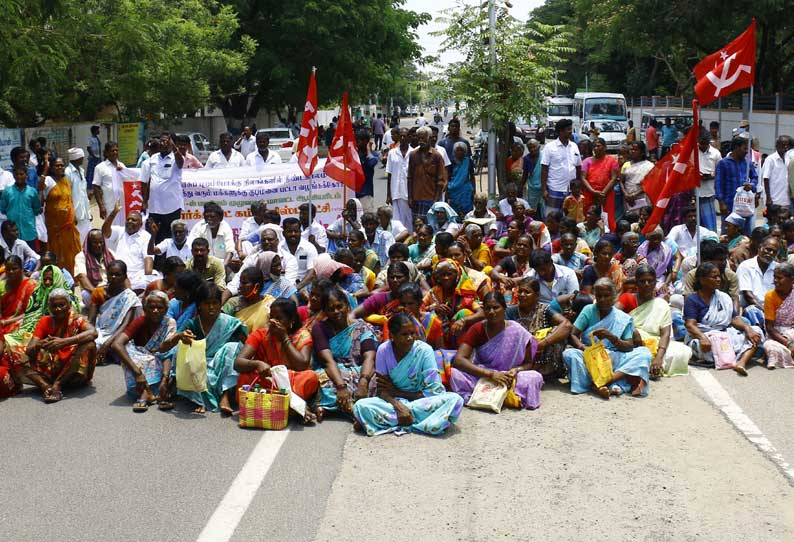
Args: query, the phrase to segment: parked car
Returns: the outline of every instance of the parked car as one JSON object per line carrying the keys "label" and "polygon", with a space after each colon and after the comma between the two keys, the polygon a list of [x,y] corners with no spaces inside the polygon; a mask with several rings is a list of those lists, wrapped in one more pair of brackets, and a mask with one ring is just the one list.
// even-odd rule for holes
{"label": "parked car", "polygon": [[640,129],[640,137],[643,142],[645,141],[645,131],[649,126],[651,119],[655,120],[660,127],[668,116],[671,120],[671,123],[675,126],[679,134],[679,140],[682,138],[685,132],[693,123],[693,113],[679,110],[656,110],[656,112],[644,112],[642,115]]}
{"label": "parked car", "polygon": [[537,119],[530,119],[518,118],[515,122],[516,132],[522,139],[525,143],[532,139],[538,139],[538,134],[542,131],[539,127],[539,123]]}
{"label": "parked car", "polygon": [[257,130],[257,133],[264,133],[268,134],[270,138],[269,145],[269,150],[278,153],[283,162],[289,162],[293,153],[293,148],[297,143],[297,137],[287,128],[265,128]]}
{"label": "parked car", "polygon": [[[613,153],[617,153],[620,145],[626,138],[626,136],[621,125],[618,121],[604,120],[593,121],[599,132],[599,136],[605,140],[607,147],[607,152]],[[589,123],[582,126],[581,133],[589,137],[591,136]]]}
{"label": "parked car", "polygon": [[205,164],[210,154],[215,150],[217,150],[217,146],[212,145],[207,137],[203,133],[194,132],[190,133],[179,133],[178,136],[184,135],[190,138],[191,148],[190,152],[203,164]]}

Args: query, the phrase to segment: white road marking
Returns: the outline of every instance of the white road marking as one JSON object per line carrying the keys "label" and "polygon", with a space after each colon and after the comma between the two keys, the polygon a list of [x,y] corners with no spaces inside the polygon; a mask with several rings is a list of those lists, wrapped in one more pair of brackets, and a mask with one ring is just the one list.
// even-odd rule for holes
{"label": "white road marking", "polygon": [[790,484],[794,485],[794,468],[773,445],[760,429],[731,397],[721,384],[716,380],[709,370],[701,369],[691,369],[690,373],[711,400],[722,412],[731,424],[764,454],[768,459],[772,461],[788,480]]}
{"label": "white road marking", "polygon": [[267,431],[263,433],[259,441],[199,536],[196,542],[228,542],[231,538],[239,523],[246,512],[257,491],[272,465],[278,453],[289,433],[289,428],[281,431]]}

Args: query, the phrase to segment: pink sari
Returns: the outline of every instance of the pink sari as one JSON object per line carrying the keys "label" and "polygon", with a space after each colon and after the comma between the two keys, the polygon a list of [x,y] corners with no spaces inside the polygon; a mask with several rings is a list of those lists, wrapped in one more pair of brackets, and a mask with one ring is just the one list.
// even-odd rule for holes
{"label": "pink sari", "polygon": [[[782,335],[786,339],[787,343],[794,341],[794,290],[785,298],[775,314],[775,330]],[[794,360],[788,347],[774,340],[768,338],[764,343],[764,351],[767,355],[768,367],[774,367],[789,368],[794,367]]]}

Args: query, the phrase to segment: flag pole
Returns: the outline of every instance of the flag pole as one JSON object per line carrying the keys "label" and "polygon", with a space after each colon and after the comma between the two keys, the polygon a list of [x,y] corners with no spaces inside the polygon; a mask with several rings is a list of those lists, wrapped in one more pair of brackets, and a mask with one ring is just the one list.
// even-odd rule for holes
{"label": "flag pole", "polygon": [[[695,238],[696,244],[696,256],[697,266],[699,267],[701,263],[701,242],[700,235],[701,219],[700,196],[700,185],[695,189],[696,215],[696,234]],[[695,154],[700,152],[699,145],[700,134],[699,130],[700,106],[698,100],[693,100],[693,111],[695,115],[691,129],[698,130],[698,144],[696,145]],[[695,159],[699,166],[698,154],[696,154]],[[702,176],[701,178],[701,185],[702,183]]]}
{"label": "flag pole", "polygon": [[[313,186],[313,170],[307,178],[309,186],[309,198],[308,200],[309,212],[311,216],[312,210]],[[312,74],[315,75],[317,67],[313,66],[312,69]],[[314,217],[312,215],[310,221],[310,227],[313,222]],[[319,139],[317,143],[317,147],[319,150]]]}

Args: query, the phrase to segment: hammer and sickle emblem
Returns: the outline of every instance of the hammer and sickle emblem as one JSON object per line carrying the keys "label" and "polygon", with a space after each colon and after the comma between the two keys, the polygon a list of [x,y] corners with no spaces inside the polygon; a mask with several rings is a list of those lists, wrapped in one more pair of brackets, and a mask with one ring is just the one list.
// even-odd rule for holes
{"label": "hammer and sickle emblem", "polygon": [[707,79],[715,86],[715,91],[714,96],[718,97],[723,89],[733,84],[743,72],[750,73],[752,69],[747,65],[740,64],[736,70],[731,75],[730,70],[732,61],[736,59],[737,53],[734,53],[727,57],[724,62],[721,75],[718,77],[713,71],[706,74]]}

